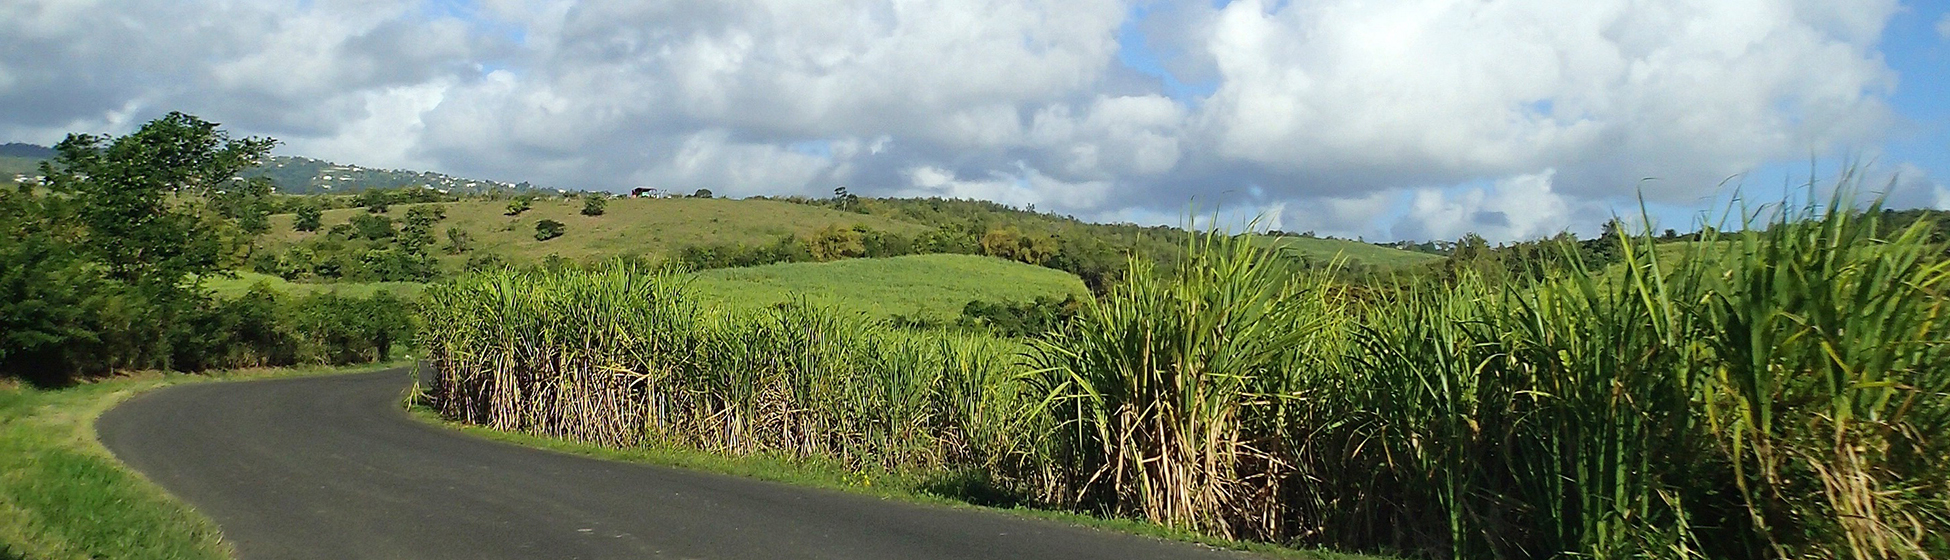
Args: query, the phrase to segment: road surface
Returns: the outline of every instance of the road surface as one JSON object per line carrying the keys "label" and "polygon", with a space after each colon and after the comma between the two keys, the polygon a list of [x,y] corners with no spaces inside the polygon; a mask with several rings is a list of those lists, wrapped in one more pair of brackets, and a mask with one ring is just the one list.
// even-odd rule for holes
{"label": "road surface", "polygon": [[823,558],[855,560],[908,559],[1045,558],[1057,559],[1244,558],[1242,554],[984,511],[911,504],[865,496],[661,467],[597,460],[480,439],[410,419],[398,404],[409,379],[405,369],[366,374],[179,386],[141,395],[107,412],[96,425],[101,439],[117,456],[211,518],[244,560],[315,559],[567,559],[678,558],[745,559]]}

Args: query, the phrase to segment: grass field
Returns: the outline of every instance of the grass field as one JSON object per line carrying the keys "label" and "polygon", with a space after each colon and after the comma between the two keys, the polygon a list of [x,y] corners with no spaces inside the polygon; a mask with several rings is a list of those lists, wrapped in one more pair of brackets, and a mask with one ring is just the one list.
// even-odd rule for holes
{"label": "grass field", "polygon": [[[0,559],[74,560],[104,558],[181,559],[226,559],[232,557],[216,526],[121,464],[99,442],[92,427],[98,415],[135,394],[171,385],[222,380],[353,371],[315,368],[221,372],[207,375],[151,374],[107,380],[53,391],[18,385],[0,385]],[[356,370],[372,370],[388,366],[363,366]]]}
{"label": "grass field", "polygon": [[896,314],[946,320],[958,317],[963,306],[971,300],[1025,302],[1040,296],[1062,297],[1068,294],[1088,294],[1080,278],[1061,271],[987,257],[967,255],[941,254],[874,259],[855,259],[824,263],[798,263],[705,271],[695,275],[695,286],[704,300],[749,309],[785,302],[800,293],[812,301],[876,317],[888,317]]}
{"label": "grass field", "polygon": [[1416,265],[1441,260],[1443,256],[1379,246],[1352,240],[1295,237],[1280,237],[1260,236],[1255,239],[1256,243],[1298,253],[1313,259],[1325,261],[1345,258],[1349,263],[1357,263],[1382,268],[1391,268]]}
{"label": "grass field", "polygon": [[[506,216],[506,201],[465,201],[445,204],[448,218],[435,226],[434,235],[443,248],[448,227],[458,227],[472,238],[475,252],[496,253],[513,263],[533,263],[553,253],[576,261],[627,255],[663,255],[686,246],[727,243],[756,245],[770,243],[785,234],[806,234],[831,225],[863,225],[879,230],[913,234],[928,229],[921,225],[797,204],[765,200],[616,198],[609,201],[604,216],[581,216],[581,200],[537,200],[531,209],[515,217]],[[272,216],[272,228],[263,241],[273,250],[320,233],[294,232],[291,214]],[[546,218],[567,224],[565,235],[545,242],[534,240],[535,224]],[[321,232],[366,211],[360,207],[325,211]],[[388,215],[403,220],[408,204],[393,207]],[[468,256],[452,256],[434,250],[444,262],[464,261]]]}
{"label": "grass field", "polygon": [[342,296],[363,298],[382,291],[404,298],[414,297],[424,288],[424,284],[415,282],[380,282],[360,283],[356,282],[322,283],[291,282],[275,276],[245,271],[235,271],[236,278],[217,277],[206,279],[205,283],[217,296],[228,298],[245,294],[256,285],[262,284],[276,292],[295,295],[305,295],[324,292],[333,292]]}

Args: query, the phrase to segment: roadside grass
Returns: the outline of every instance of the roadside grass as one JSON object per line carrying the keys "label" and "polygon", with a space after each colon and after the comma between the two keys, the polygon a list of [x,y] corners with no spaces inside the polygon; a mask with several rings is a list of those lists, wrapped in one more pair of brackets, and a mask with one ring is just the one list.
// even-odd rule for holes
{"label": "roadside grass", "polygon": [[354,282],[324,283],[292,282],[276,276],[246,271],[235,271],[236,278],[215,277],[204,279],[204,285],[221,298],[232,298],[243,295],[259,284],[263,284],[273,291],[284,294],[301,296],[317,293],[332,292],[344,297],[365,298],[382,291],[408,300],[418,295],[424,288],[425,284],[417,282]]}
{"label": "roadside grass", "polygon": [[929,254],[873,259],[852,259],[822,263],[795,263],[713,270],[696,273],[693,286],[702,301],[750,310],[783,303],[801,295],[815,303],[879,318],[899,315],[945,321],[956,319],[970,300],[1025,303],[1043,295],[1060,299],[1067,295],[1085,296],[1089,292],[1079,277],[1063,271],[989,257],[954,254]]}
{"label": "roadside grass", "polygon": [[0,560],[26,559],[47,560],[111,558],[169,559],[229,559],[233,554],[213,523],[120,462],[98,442],[93,423],[103,412],[141,392],[174,385],[218,381],[373,371],[400,365],[391,363],[345,368],[319,367],[241,370],[201,374],[140,373],[54,390],[0,382]]}
{"label": "roadside grass", "polygon": [[730,456],[676,446],[651,444],[629,449],[616,449],[588,443],[489,428],[444,420],[437,412],[417,402],[408,403],[409,413],[417,420],[481,438],[567,454],[606,460],[670,467],[871,496],[905,502],[995,512],[1159,539],[1192,543],[1219,549],[1249,552],[1275,558],[1315,560],[1386,560],[1390,557],[1291,548],[1266,543],[1230,540],[1134,519],[1104,517],[1006,504],[990,505],[981,497],[981,483],[969,481],[958,473],[906,473],[883,470],[855,471],[836,461],[817,458],[798,458],[771,453]]}
{"label": "roadside grass", "polygon": [[[529,210],[515,216],[506,216],[507,200],[471,200],[438,204],[445,207],[447,218],[434,225],[433,233],[442,249],[446,244],[445,232],[451,226],[467,233],[475,247],[467,254],[449,255],[437,248],[432,252],[446,268],[456,269],[473,254],[496,254],[515,264],[536,263],[551,254],[582,261],[625,255],[666,257],[682,247],[722,243],[756,245],[772,244],[782,235],[809,234],[829,225],[862,225],[878,230],[912,235],[930,229],[925,226],[878,217],[780,201],[682,198],[660,199],[623,197],[611,199],[603,216],[582,216],[583,201],[576,199],[537,199]],[[272,215],[270,231],[262,238],[267,250],[282,251],[285,247],[320,234],[367,211],[361,207],[324,211],[320,232],[305,233],[292,230],[293,214]],[[546,218],[566,224],[564,236],[543,242],[534,238],[535,224]],[[387,215],[402,220],[406,210],[418,204],[394,205]]]}

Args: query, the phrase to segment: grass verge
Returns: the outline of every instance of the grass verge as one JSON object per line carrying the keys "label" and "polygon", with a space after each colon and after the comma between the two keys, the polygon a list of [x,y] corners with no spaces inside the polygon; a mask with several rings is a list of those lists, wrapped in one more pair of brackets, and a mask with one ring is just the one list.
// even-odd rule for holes
{"label": "grass verge", "polygon": [[124,558],[159,559],[225,559],[233,557],[215,524],[120,462],[99,443],[93,423],[105,411],[139,393],[173,385],[217,381],[372,371],[400,365],[396,363],[343,368],[290,368],[229,371],[210,374],[139,374],[51,390],[0,383],[0,560]]}
{"label": "grass verge", "polygon": [[427,407],[415,404],[408,411],[418,420],[477,437],[551,451],[607,460],[672,467],[873,496],[915,503],[997,512],[1024,517],[1055,521],[1097,529],[1198,544],[1215,548],[1251,552],[1275,558],[1318,560],[1383,560],[1387,557],[1288,548],[1272,544],[1229,540],[1133,519],[1109,518],[1021,506],[1003,507],[980,505],[963,498],[951,489],[965,486],[950,473],[931,475],[882,471],[868,472],[853,471],[833,461],[795,458],[772,454],[729,456],[681,447],[649,445],[632,449],[617,449],[586,443],[533,435],[447,421]]}

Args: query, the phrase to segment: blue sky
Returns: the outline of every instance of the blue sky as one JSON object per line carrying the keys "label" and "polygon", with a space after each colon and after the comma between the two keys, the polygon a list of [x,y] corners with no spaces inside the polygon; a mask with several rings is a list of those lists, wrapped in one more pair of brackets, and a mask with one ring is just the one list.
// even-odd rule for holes
{"label": "blue sky", "polygon": [[1178,223],[1193,206],[1280,228],[1371,239],[1452,239],[1470,231],[1504,241],[1570,231],[1588,235],[1615,212],[1635,213],[1642,196],[1662,226],[1689,227],[1700,212],[1724,207],[1736,184],[1750,201],[1779,199],[1783,185],[1804,182],[1811,160],[1826,175],[1848,161],[1871,163],[1869,183],[1879,187],[1900,176],[1890,200],[1904,206],[1950,206],[1949,26],[1944,3],[1891,0],[1589,0],[1212,1],[1020,0],[641,2],[626,0],[186,0],[182,2],[20,0],[0,5],[0,140],[53,142],[69,131],[121,133],[169,110],[190,111],[242,133],[278,137],[282,153],[580,189],[703,188],[734,196],[830,193],[837,185],[865,195],[982,198],[1099,220]]}

